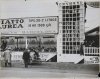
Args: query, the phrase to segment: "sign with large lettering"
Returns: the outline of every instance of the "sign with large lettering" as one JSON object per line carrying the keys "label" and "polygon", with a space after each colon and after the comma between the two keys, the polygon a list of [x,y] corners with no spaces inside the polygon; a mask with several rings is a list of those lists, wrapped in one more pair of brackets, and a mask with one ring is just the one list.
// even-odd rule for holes
{"label": "sign with large lettering", "polygon": [[44,33],[58,33],[58,17],[57,16],[53,16],[51,17],[38,17],[24,18],[18,18],[4,19],[0,19],[0,30],[1,34],[37,34],[41,33],[39,34]]}

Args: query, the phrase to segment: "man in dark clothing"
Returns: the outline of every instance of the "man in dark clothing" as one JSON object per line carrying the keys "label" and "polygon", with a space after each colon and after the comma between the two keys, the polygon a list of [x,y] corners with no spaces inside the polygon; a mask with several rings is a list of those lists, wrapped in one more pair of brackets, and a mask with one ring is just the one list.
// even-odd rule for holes
{"label": "man in dark clothing", "polygon": [[23,54],[23,58],[25,66],[25,68],[27,68],[30,60],[30,52],[26,49]]}
{"label": "man in dark clothing", "polygon": [[84,55],[84,51],[83,44],[81,42],[80,49],[80,55]]}

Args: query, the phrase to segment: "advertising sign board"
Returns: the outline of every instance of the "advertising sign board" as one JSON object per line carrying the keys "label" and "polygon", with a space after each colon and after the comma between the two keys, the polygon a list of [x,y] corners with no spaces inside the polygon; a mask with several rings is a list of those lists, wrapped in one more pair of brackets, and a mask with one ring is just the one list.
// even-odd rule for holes
{"label": "advertising sign board", "polygon": [[4,19],[0,19],[0,30],[1,34],[39,34],[44,33],[42,34],[47,33],[47,34],[50,33],[58,33],[58,17],[57,16],[53,16],[51,17],[38,17],[24,18],[18,18]]}

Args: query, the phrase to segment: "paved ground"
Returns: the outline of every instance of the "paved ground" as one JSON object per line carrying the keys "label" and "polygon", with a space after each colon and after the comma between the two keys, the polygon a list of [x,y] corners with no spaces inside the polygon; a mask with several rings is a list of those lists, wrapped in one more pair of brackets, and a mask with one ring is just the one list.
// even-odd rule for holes
{"label": "paved ground", "polygon": [[28,78],[65,78],[78,79],[82,79],[80,78],[84,79],[88,78],[86,79],[92,79],[90,78],[95,79],[100,79],[97,77],[98,71],[98,65],[89,65],[77,64],[79,65],[64,63],[44,63],[40,65],[37,65],[29,66],[29,68],[24,68],[24,65],[19,63],[18,65],[18,63],[14,63],[13,66],[14,67],[9,68],[11,67],[5,68],[1,68],[0,73],[0,79],[3,78],[11,79],[12,77],[12,79],[15,78],[25,78],[23,79]]}

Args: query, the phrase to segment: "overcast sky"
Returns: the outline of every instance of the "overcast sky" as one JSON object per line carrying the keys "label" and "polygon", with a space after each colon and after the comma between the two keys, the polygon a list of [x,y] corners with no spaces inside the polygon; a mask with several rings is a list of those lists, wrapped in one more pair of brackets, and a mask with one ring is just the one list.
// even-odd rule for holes
{"label": "overcast sky", "polygon": [[[0,17],[1,19],[6,18],[4,19],[9,18],[14,18],[29,17],[36,17],[51,16],[58,16],[58,8],[56,4],[56,1],[60,1],[58,0],[25,0],[27,1],[23,0],[0,0]],[[88,6],[86,14],[86,17],[87,21],[85,25],[85,31],[89,30],[90,29],[95,27],[100,26],[100,8],[93,8]]]}

